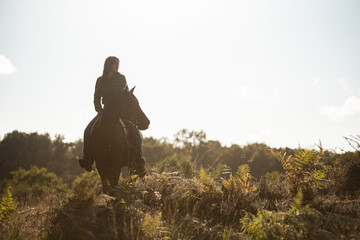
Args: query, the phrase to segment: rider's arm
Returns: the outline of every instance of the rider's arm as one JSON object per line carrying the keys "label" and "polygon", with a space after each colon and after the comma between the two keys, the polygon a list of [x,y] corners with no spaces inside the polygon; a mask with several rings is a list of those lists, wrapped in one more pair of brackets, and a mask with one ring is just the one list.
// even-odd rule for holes
{"label": "rider's arm", "polygon": [[94,97],[94,103],[95,109],[99,114],[102,110],[101,99],[101,79],[103,78],[99,77],[96,82]]}
{"label": "rider's arm", "polygon": [[123,89],[127,86],[127,82],[125,76],[125,75],[120,74],[121,78],[120,76],[120,80],[121,84],[120,82],[121,86],[120,84],[121,91]]}

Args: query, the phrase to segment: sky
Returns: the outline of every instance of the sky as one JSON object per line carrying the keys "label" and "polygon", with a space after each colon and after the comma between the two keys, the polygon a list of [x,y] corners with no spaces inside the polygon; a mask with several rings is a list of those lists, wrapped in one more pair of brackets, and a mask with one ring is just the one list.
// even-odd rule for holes
{"label": "sky", "polygon": [[120,72],[125,75],[129,86],[136,86],[135,93],[142,108],[151,121],[149,129],[142,132],[145,137],[171,138],[182,128],[197,131],[205,131],[208,140],[217,140],[225,145],[261,142],[273,147],[312,147],[321,140],[324,148],[335,150],[347,146],[344,138],[360,134],[360,0],[304,0],[300,1],[284,0],[245,1],[183,0],[179,1],[161,0],[136,0],[132,1],[112,0],[99,1],[91,0],[31,0],[0,0],[0,138],[15,130],[63,135],[67,141],[73,141],[82,137],[83,131],[88,123],[96,114],[93,104],[93,97],[96,79],[101,75],[106,57],[117,56],[120,60]]}

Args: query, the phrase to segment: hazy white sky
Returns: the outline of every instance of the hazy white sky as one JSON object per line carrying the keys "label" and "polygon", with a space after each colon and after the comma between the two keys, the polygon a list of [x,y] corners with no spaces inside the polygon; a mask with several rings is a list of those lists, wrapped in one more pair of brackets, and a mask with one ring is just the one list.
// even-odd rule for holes
{"label": "hazy white sky", "polygon": [[15,130],[56,134],[63,134],[69,141],[82,137],[83,130],[95,114],[93,103],[93,95],[96,78],[101,74],[105,57],[112,55],[119,57],[121,62],[120,71],[126,76],[129,86],[137,86],[135,92],[144,111],[151,120],[150,128],[142,133],[146,136],[171,137],[182,128],[206,131],[208,139],[218,140],[225,144],[245,144],[255,142],[264,142],[273,147],[287,146],[291,147],[312,145],[322,140],[324,147],[331,148],[347,146],[343,137],[359,134],[360,107],[360,0],[291,1],[212,1],[206,0],[104,1],[40,0],[24,1],[0,0],[0,136]]}

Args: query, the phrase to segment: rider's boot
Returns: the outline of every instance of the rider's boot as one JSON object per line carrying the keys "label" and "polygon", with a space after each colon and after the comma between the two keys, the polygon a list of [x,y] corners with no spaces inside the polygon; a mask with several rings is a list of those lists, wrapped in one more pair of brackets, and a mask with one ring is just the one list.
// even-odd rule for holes
{"label": "rider's boot", "polygon": [[84,158],[78,159],[80,167],[84,168],[86,171],[91,172],[93,169],[92,164],[93,166],[93,160],[90,153],[88,143],[88,141],[85,141],[85,137],[84,140],[83,157]]}

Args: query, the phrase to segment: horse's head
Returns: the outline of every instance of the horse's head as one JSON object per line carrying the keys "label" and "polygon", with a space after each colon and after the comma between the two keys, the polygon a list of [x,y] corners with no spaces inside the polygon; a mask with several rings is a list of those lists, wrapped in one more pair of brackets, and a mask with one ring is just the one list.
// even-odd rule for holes
{"label": "horse's head", "polygon": [[127,86],[126,86],[122,92],[122,93],[114,97],[113,102],[114,109],[113,109],[122,119],[127,120],[133,123],[141,130],[145,130],[149,127],[150,121],[144,113],[141,108],[139,104],[139,102],[135,95],[133,94],[135,87],[133,87],[130,91]]}

